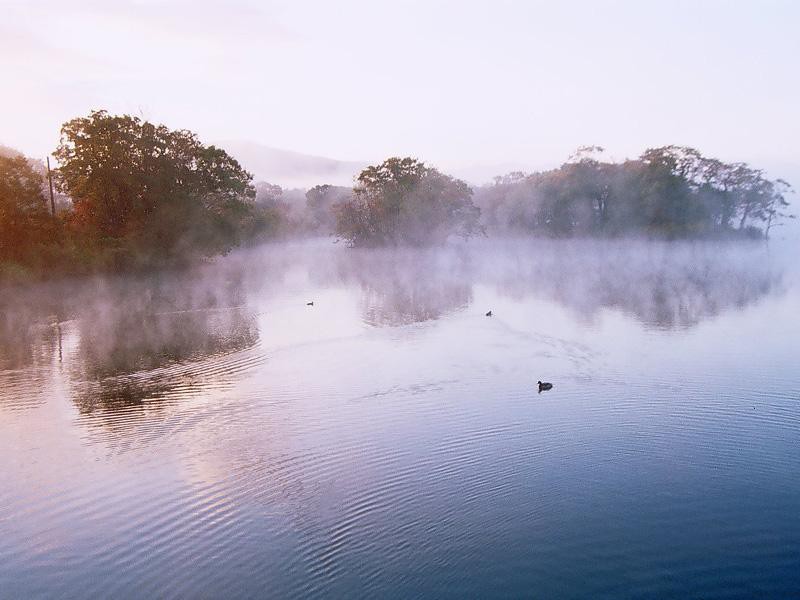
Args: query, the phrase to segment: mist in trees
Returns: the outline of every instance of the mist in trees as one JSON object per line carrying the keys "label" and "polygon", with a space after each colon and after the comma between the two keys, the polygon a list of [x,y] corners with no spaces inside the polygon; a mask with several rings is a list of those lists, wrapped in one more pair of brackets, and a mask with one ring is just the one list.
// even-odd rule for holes
{"label": "mist in trees", "polygon": [[769,181],[761,171],[742,163],[728,163],[704,156],[695,149],[675,146],[648,149],[639,158],[618,163],[601,161],[602,147],[583,147],[567,162],[557,169],[529,174],[519,172],[496,178],[494,184],[476,190],[476,203],[483,211],[484,221],[492,233],[513,232],[554,237],[577,236],[616,236],[636,234],[667,238],[712,237],[741,234],[753,237],[768,236],[772,227],[782,218],[787,217],[789,185],[783,180]]}
{"label": "mist in trees", "polygon": [[472,191],[466,183],[443,174],[413,158],[390,158],[379,165],[367,167],[359,176],[351,199],[336,206],[336,233],[353,246],[368,246],[402,244],[407,245],[425,245],[444,241],[450,234],[467,238],[480,231],[479,217],[481,212],[472,201]]}
{"label": "mist in trees", "polygon": [[193,256],[210,256],[226,252],[239,243],[246,222],[252,215],[252,201],[255,195],[250,175],[222,149],[201,144],[193,133],[182,130],[176,131],[129,116],[111,116],[102,110],[83,118],[72,119],[62,127],[60,145],[54,154],[60,163],[59,182],[61,189],[72,198],[74,210],[70,217],[71,225],[81,235],[81,239],[95,246],[114,264],[149,264],[174,261]]}
{"label": "mist in trees", "polygon": [[44,179],[22,155],[0,154],[0,263],[13,264],[38,264],[47,259],[53,237],[57,232],[44,192]]}
{"label": "mist in trees", "polygon": [[315,186],[307,191],[305,195],[310,227],[315,233],[330,234],[336,229],[336,217],[335,206],[348,201],[352,193],[352,189],[347,187],[324,184]]}
{"label": "mist in trees", "polygon": [[737,237],[768,238],[772,229],[788,217],[790,187],[784,180],[769,180],[762,171],[743,163],[726,163],[688,147],[670,146],[648,149],[637,158],[614,163],[603,159],[602,147],[582,147],[557,169],[530,173],[515,172],[495,178],[492,184],[474,188],[412,157],[394,157],[362,170],[351,188],[322,183],[309,189],[285,189],[271,182],[256,182],[226,150],[201,143],[192,131],[174,130],[132,116],[96,111],[63,124],[53,174],[56,186],[55,215],[50,211],[46,164],[0,146],[0,278],[29,274],[39,275],[160,268],[209,259],[238,247],[294,237],[335,236],[353,247],[434,246],[456,237],[518,235],[534,237],[610,237],[643,236],[666,239]]}

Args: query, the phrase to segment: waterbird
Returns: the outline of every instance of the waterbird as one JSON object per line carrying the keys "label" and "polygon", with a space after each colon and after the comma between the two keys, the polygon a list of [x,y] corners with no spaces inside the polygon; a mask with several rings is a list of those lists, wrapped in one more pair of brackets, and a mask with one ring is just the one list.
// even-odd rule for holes
{"label": "waterbird", "polygon": [[307,306],[314,306],[314,302],[312,301],[306,303]]}
{"label": "waterbird", "polygon": [[552,389],[553,385],[552,383],[538,381],[538,390],[539,392],[546,391]]}
{"label": "waterbird", "polygon": [[490,317],[491,317],[493,313],[492,312],[490,309],[486,314],[485,316]]}

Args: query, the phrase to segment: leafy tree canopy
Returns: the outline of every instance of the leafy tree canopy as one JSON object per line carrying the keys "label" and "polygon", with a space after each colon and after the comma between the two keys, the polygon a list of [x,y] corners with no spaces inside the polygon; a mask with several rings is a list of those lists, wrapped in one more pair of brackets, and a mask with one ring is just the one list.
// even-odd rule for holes
{"label": "leafy tree canopy", "polygon": [[309,225],[312,231],[318,233],[331,234],[336,228],[335,216],[335,206],[348,200],[352,194],[352,189],[347,187],[325,184],[314,186],[305,193],[306,207],[309,217]]}
{"label": "leafy tree canopy", "polygon": [[62,127],[60,145],[54,154],[59,162],[60,187],[73,199],[75,224],[78,228],[120,250],[124,259],[150,263],[156,260],[170,260],[194,254],[209,255],[226,252],[239,241],[240,234],[251,215],[254,192],[250,175],[222,149],[203,145],[192,132],[184,130],[173,130],[127,115],[115,116],[103,111],[94,111],[88,116],[71,120]]}
{"label": "leafy tree canopy", "polygon": [[717,159],[706,157],[692,147],[670,146],[648,149],[637,159],[616,163],[601,161],[602,148],[597,146],[580,147],[559,169],[530,174],[516,173],[496,178],[494,184],[479,190],[476,199],[490,228],[496,231],[510,230],[536,232],[547,235],[614,235],[637,233],[670,237],[687,237],[741,233],[768,236],[771,228],[783,217],[787,217],[789,185],[782,180],[770,181],[762,172],[743,163],[725,163]]}
{"label": "leafy tree canopy", "polygon": [[39,245],[49,237],[52,225],[48,210],[47,202],[43,193],[43,179],[24,156],[8,154],[0,154],[0,260],[11,260],[28,263],[29,256]]}
{"label": "leafy tree canopy", "polygon": [[367,167],[359,176],[351,199],[336,206],[336,233],[354,246],[395,244],[420,245],[440,243],[452,234],[468,237],[480,231],[479,219],[480,211],[472,201],[472,191],[466,183],[443,174],[413,158],[389,158],[380,165]]}

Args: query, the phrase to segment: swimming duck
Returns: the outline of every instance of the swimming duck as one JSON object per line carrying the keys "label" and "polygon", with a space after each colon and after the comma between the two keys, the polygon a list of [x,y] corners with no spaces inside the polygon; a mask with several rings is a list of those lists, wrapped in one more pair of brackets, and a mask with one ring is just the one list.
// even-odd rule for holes
{"label": "swimming duck", "polygon": [[549,390],[553,387],[552,383],[538,381],[538,391],[540,392]]}
{"label": "swimming duck", "polygon": [[492,312],[490,309],[486,314],[485,316],[490,317],[492,316]]}
{"label": "swimming duck", "polygon": [[312,301],[306,303],[307,306],[314,306],[314,302]]}

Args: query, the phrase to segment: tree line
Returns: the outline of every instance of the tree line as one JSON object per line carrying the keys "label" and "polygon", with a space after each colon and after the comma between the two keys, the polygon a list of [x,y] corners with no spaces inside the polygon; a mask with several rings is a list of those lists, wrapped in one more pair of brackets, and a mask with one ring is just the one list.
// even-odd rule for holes
{"label": "tree line", "polygon": [[285,190],[274,184],[258,182],[221,148],[202,144],[192,131],[169,129],[132,116],[96,111],[63,124],[55,156],[59,167],[53,171],[56,200],[51,203],[44,164],[0,147],[0,275],[27,272],[37,274],[140,269],[187,263],[225,253],[238,246],[291,235],[333,234],[352,246],[425,245],[441,243],[449,237],[507,233],[556,237],[646,234],[665,238],[742,235],[768,237],[771,229],[787,216],[789,185],[743,163],[725,163],[690,148],[673,146],[650,149],[635,159],[616,162],[602,161],[602,147],[583,147],[560,168],[534,173],[510,173],[476,189],[413,158],[392,158],[361,171],[352,188],[320,184],[308,190]]}
{"label": "tree line", "polygon": [[476,201],[483,211],[485,224],[493,231],[512,231],[555,236],[613,236],[639,234],[668,238],[736,236],[767,237],[774,226],[787,216],[789,184],[782,180],[768,180],[763,172],[744,163],[728,163],[704,156],[694,148],[670,146],[648,149],[640,157],[617,163],[600,160],[603,148],[592,146],[580,148],[565,164],[556,169],[531,174],[515,173],[496,178],[493,185],[479,188]]}

